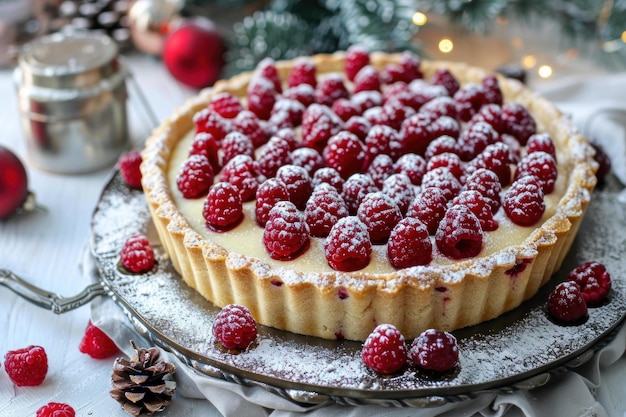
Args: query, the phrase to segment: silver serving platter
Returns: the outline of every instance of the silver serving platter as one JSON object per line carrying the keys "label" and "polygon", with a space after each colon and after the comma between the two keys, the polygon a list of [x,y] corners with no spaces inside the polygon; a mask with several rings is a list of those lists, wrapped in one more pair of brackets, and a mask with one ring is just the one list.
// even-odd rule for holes
{"label": "silver serving platter", "polygon": [[[621,273],[626,267],[623,255],[626,244],[626,204],[618,198],[622,187],[612,179],[595,192],[577,238],[560,271],[537,295],[518,308],[494,320],[475,326],[455,331],[461,353],[459,366],[451,373],[436,375],[412,367],[395,376],[380,376],[365,367],[360,360],[361,344],[357,342],[324,340],[261,327],[258,340],[252,347],[238,354],[229,353],[215,343],[211,331],[213,320],[219,310],[185,284],[171,265],[159,243],[143,193],[127,187],[115,172],[104,190],[93,215],[91,245],[101,273],[101,283],[106,291],[126,313],[138,332],[160,347],[174,354],[185,363],[208,376],[249,386],[258,386],[298,404],[312,407],[332,403],[351,405],[370,404],[417,407],[437,406],[449,402],[465,400],[486,392],[508,393],[517,390],[529,390],[546,384],[555,374],[574,369],[585,363],[600,349],[612,340],[626,316],[626,280]],[[612,274],[613,285],[608,301],[602,306],[590,309],[588,318],[583,324],[564,326],[550,321],[545,306],[549,291],[575,266],[588,259],[604,263]],[[126,238],[137,232],[145,233],[156,247],[158,265],[151,273],[130,275],[119,267],[119,252]]]}

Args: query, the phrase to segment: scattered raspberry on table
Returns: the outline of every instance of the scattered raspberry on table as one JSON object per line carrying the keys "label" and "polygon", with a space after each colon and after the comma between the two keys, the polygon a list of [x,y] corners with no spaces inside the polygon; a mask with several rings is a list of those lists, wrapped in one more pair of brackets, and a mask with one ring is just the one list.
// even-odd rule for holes
{"label": "scattered raspberry on table", "polygon": [[107,335],[90,321],[89,320],[84,335],[79,345],[79,349],[82,353],[86,353],[93,358],[98,359],[104,359],[113,355],[119,351],[118,347],[115,344]]}
{"label": "scattered raspberry on table", "polygon": [[18,386],[37,386],[42,384],[47,374],[48,368],[48,360],[44,347],[31,345],[25,348],[9,351],[5,356],[5,368],[8,375],[12,382]]}

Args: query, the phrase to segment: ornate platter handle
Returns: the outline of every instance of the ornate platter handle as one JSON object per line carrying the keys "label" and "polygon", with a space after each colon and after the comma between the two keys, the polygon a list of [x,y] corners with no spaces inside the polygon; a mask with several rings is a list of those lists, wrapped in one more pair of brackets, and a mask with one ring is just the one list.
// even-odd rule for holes
{"label": "ornate platter handle", "polygon": [[0,269],[0,285],[4,286],[23,298],[38,306],[52,311],[57,314],[65,313],[80,307],[88,303],[97,296],[106,294],[106,290],[101,282],[99,282],[89,285],[76,295],[69,297],[64,297],[52,292],[47,291],[32,284],[21,278],[11,271],[4,269]]}

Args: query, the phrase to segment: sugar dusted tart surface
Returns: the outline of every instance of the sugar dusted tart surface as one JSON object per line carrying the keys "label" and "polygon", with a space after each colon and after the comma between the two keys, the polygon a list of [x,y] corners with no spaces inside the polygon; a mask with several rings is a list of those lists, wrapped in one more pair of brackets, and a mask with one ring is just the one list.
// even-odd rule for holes
{"label": "sugar dusted tart surface", "polygon": [[[449,331],[495,318],[533,296],[560,266],[574,239],[595,185],[593,154],[588,143],[552,104],[513,80],[498,78],[505,103],[515,102],[524,106],[534,118],[539,133],[548,133],[557,149],[558,177],[553,191],[545,196],[546,209],[539,221],[530,227],[516,226],[501,209],[493,215],[500,225],[496,230],[484,233],[482,249],[478,255],[464,259],[451,259],[434,249],[433,260],[425,265],[396,269],[386,260],[386,244],[375,244],[367,268],[352,272],[337,271],[328,266],[324,254],[324,238],[312,238],[305,253],[290,261],[275,260],[268,256],[262,242],[263,229],[254,220],[254,201],[244,203],[244,220],[236,229],[219,234],[208,229],[202,216],[203,198],[185,199],[175,185],[181,163],[187,157],[194,134],[194,115],[205,108],[215,95],[226,92],[240,98],[244,104],[248,85],[255,74],[245,73],[216,84],[185,103],[151,135],[143,152],[143,185],[155,225],[164,248],[184,281],[218,307],[233,303],[246,305],[260,324],[297,333],[331,339],[364,340],[377,324],[392,323],[409,339],[426,329],[433,328]],[[487,74],[484,70],[457,63],[421,61],[420,68],[427,82],[439,68],[447,68],[462,86],[481,82]],[[344,73],[345,53],[309,57],[320,79],[329,74]],[[371,53],[370,62],[378,71],[401,59],[401,54]],[[281,78],[285,82],[296,60],[275,63]]]}

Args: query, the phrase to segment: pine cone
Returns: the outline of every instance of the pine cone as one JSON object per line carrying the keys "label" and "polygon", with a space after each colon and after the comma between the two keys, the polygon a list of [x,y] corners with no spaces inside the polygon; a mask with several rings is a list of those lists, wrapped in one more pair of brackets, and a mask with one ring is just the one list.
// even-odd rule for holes
{"label": "pine cone", "polygon": [[122,358],[116,358],[113,368],[111,396],[121,404],[124,411],[136,417],[142,414],[151,415],[158,411],[162,411],[170,403],[175,390],[175,382],[163,379],[175,371],[175,365],[159,359],[159,350],[155,348],[138,348],[132,340],[130,342],[137,354],[129,360]]}

